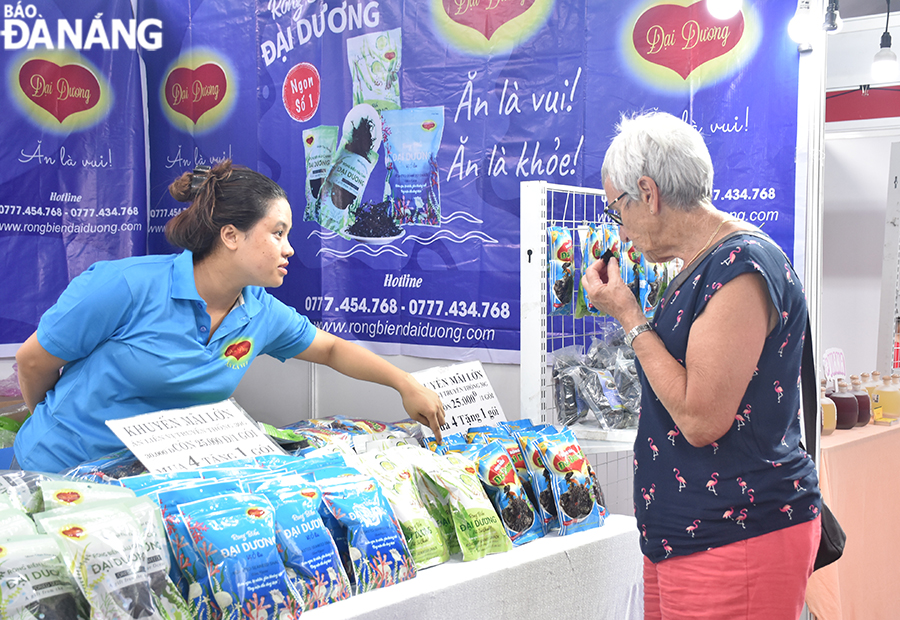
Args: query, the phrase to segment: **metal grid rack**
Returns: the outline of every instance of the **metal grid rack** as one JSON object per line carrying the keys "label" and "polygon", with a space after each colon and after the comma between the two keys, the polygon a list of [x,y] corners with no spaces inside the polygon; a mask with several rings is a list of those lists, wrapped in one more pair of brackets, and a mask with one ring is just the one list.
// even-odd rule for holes
{"label": "metal grid rack", "polygon": [[[612,319],[603,317],[548,316],[548,257],[547,234],[548,226],[559,225],[572,230],[574,247],[579,248],[580,233],[590,224],[610,221],[603,213],[606,199],[604,190],[554,184],[541,181],[521,182],[521,235],[520,240],[521,298],[521,415],[537,423],[557,424],[552,372],[552,353],[566,346],[580,345],[585,352],[595,336],[602,336],[605,330],[618,324]],[[591,461],[605,494],[610,512],[633,515],[632,491],[633,467],[632,445],[628,443],[586,440],[579,437],[582,447]],[[574,251],[575,263],[576,295],[582,267],[581,251]]]}

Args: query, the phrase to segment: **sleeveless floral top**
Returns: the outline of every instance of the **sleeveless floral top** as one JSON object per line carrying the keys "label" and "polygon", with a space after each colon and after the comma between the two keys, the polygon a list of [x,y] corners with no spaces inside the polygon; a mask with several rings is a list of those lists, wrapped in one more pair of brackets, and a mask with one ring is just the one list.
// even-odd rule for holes
{"label": "sleeveless floral top", "polygon": [[642,390],[641,416],[634,451],[634,500],[642,551],[653,562],[718,547],[814,519],[821,508],[815,464],[801,447],[801,409],[800,368],[808,313],[801,282],[782,251],[769,238],[754,234],[740,234],[724,238],[675,291],[668,291],[653,316],[652,325],[670,353],[683,365],[692,323],[722,286],[743,273],[760,273],[780,319],[766,341],[756,370],[727,433],[714,443],[698,448],[688,444],[640,371]]}

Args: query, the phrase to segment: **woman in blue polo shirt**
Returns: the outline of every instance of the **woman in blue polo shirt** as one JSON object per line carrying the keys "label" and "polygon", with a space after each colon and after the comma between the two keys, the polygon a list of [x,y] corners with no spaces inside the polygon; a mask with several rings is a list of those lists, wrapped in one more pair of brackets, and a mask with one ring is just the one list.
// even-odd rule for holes
{"label": "woman in blue polo shirt", "polygon": [[98,262],[72,280],[55,305],[44,314],[36,331],[17,352],[19,379],[25,402],[33,413],[17,435],[14,448],[18,465],[27,470],[54,472],[124,448],[104,422],[150,412],[220,401],[230,397],[253,358],[264,353],[284,361],[290,357],[326,365],[351,377],[396,388],[409,415],[439,433],[444,420],[440,399],[408,374],[368,350],[314,327],[307,319],[264,290],[282,285],[293,250],[287,238],[292,224],[291,209],[283,189],[266,176],[226,161],[211,169],[199,168],[178,178],[168,189],[177,200],[192,204],[165,226],[168,241],[186,250],[180,254],[145,256]]}

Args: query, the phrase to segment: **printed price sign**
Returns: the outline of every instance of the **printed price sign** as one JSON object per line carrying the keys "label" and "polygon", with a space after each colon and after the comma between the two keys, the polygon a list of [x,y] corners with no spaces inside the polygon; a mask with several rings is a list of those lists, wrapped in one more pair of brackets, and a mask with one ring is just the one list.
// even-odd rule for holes
{"label": "printed price sign", "polygon": [[157,473],[186,470],[253,456],[285,453],[258,426],[234,400],[229,400],[186,408],[160,411],[116,420],[109,420],[105,423],[116,435],[139,459],[150,472]]}
{"label": "printed price sign", "polygon": [[440,430],[445,434],[465,433],[470,427],[481,425],[494,425],[506,419],[499,402],[480,362],[474,361],[443,367],[436,367],[413,373],[412,374],[418,381],[438,394],[443,404],[445,415],[445,423]]}

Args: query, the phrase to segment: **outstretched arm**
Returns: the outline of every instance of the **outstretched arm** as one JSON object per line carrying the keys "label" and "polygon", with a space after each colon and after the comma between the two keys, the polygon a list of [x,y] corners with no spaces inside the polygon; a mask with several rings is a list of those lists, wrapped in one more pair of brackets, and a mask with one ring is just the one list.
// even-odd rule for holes
{"label": "outstretched arm", "polygon": [[386,360],[366,349],[318,329],[316,335],[311,345],[295,358],[325,365],[349,377],[376,383],[394,388],[400,394],[404,408],[412,419],[429,426],[438,441],[441,440],[440,426],[444,424],[444,411],[440,400],[436,393],[420,384],[408,373],[398,368]]}

